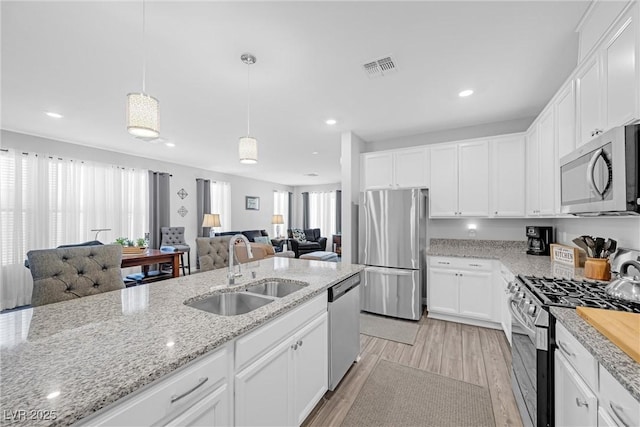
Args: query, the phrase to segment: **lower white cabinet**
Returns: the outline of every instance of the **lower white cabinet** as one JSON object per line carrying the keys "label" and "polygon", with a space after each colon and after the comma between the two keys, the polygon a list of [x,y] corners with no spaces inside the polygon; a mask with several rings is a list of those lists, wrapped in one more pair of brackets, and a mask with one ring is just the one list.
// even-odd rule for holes
{"label": "lower white cabinet", "polygon": [[492,262],[488,260],[441,257],[430,257],[429,266],[429,277],[427,285],[428,294],[427,303],[429,315],[438,314],[453,316],[460,319],[475,319],[493,322],[497,320],[494,313],[494,300]]}
{"label": "lower white cabinet", "polygon": [[176,427],[184,427],[188,426],[199,427],[222,426],[229,425],[229,411],[230,403],[228,385],[224,384],[214,391],[209,393],[203,398],[179,416],[168,423],[167,426]]}
{"label": "lower white cabinet", "polygon": [[327,313],[325,312],[295,334],[272,349],[263,356],[235,375],[235,417],[236,425],[247,426],[285,426],[301,424],[326,391],[328,378]]}
{"label": "lower white cabinet", "polygon": [[563,355],[557,349],[554,354],[555,368],[555,422],[557,426],[596,427],[598,424],[598,404],[596,396]]}
{"label": "lower white cabinet", "polygon": [[512,315],[509,307],[510,303],[510,292],[508,288],[509,283],[513,281],[514,277],[512,273],[501,266],[497,282],[497,287],[496,291],[497,295],[496,300],[500,305],[500,309],[495,311],[499,316],[500,323],[507,339],[510,345],[512,342]]}

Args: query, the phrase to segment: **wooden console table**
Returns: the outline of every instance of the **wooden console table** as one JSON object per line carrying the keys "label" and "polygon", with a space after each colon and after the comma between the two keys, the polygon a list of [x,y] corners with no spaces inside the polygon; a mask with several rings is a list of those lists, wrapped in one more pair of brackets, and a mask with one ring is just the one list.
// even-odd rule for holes
{"label": "wooden console table", "polygon": [[121,267],[122,268],[141,266],[143,274],[146,276],[149,270],[149,265],[164,263],[172,263],[172,277],[179,277],[180,256],[183,252],[182,251],[166,252],[155,249],[148,249],[140,254],[123,254],[122,258]]}
{"label": "wooden console table", "polygon": [[334,252],[339,256],[341,256],[341,234],[337,234],[332,236],[333,244],[333,252]]}

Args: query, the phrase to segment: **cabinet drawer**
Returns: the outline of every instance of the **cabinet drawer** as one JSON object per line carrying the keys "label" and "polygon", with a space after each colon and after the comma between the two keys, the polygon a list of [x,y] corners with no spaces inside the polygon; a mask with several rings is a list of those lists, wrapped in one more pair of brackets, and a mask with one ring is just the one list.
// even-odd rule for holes
{"label": "cabinet drawer", "polygon": [[124,398],[122,403],[118,402],[86,420],[82,425],[101,426],[116,426],[149,425],[155,424],[169,416],[174,416],[182,412],[194,404],[200,399],[222,385],[227,375],[227,346],[210,355],[205,356],[177,372],[170,374],[168,378],[159,380],[137,393],[132,394],[131,397]]}
{"label": "cabinet drawer", "polygon": [[561,324],[556,321],[556,342],[558,349],[585,381],[592,390],[597,390],[598,367],[598,363],[588,350]]}
{"label": "cabinet drawer", "polygon": [[321,313],[327,311],[327,295],[326,292],[308,302],[279,317],[236,341],[235,369],[239,370],[251,362],[270,348],[276,345],[284,339],[289,337],[297,330]]}
{"label": "cabinet drawer", "polygon": [[493,267],[493,260],[474,258],[450,257],[429,257],[429,266],[432,267],[445,268],[474,270],[491,271]]}
{"label": "cabinet drawer", "polygon": [[636,426],[640,425],[640,402],[635,399],[604,367],[600,366],[599,372],[600,382],[599,404],[604,411],[619,425],[624,426]]}

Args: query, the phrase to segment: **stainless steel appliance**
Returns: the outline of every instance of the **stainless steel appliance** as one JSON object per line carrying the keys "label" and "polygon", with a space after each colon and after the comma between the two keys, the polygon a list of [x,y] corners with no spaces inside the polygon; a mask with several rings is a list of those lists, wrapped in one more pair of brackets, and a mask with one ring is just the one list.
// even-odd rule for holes
{"label": "stainless steel appliance", "polygon": [[524,425],[545,427],[554,425],[554,378],[553,353],[556,347],[555,336],[555,319],[548,312],[549,306],[573,307],[584,306],[640,313],[640,305],[612,298],[605,293],[605,288],[601,282],[583,281],[554,278],[544,278],[529,276],[520,276],[507,287],[510,293],[509,306],[513,319],[512,342],[512,386]]}
{"label": "stainless steel appliance", "polygon": [[612,129],[580,147],[573,152],[560,159],[561,177],[561,212],[579,215],[640,215],[640,125],[630,125]]}
{"label": "stainless steel appliance", "polygon": [[359,240],[359,263],[366,265],[361,293],[361,309],[369,312],[411,320],[419,320],[422,312],[422,290],[426,280],[425,254],[426,242],[427,190],[408,189],[406,190],[380,190],[363,192],[360,197]]}
{"label": "stainless steel appliance", "polygon": [[359,312],[360,301],[359,286],[362,278],[359,273],[329,288],[328,293],[329,348],[329,390],[334,390],[353,363],[358,358],[360,349],[360,333]]}
{"label": "stainless steel appliance", "polygon": [[539,255],[546,256],[550,255],[550,245],[553,240],[553,227],[527,226],[526,227],[527,245],[527,249],[526,253],[532,255]]}

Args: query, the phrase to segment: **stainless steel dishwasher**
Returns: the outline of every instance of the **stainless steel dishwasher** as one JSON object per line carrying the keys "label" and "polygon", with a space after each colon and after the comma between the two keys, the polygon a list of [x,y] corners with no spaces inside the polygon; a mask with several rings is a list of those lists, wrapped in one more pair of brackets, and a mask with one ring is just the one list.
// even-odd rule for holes
{"label": "stainless steel dishwasher", "polygon": [[329,288],[328,293],[329,346],[329,390],[334,390],[348,370],[354,361],[358,360],[360,349],[360,292],[359,288],[361,274],[359,273]]}

